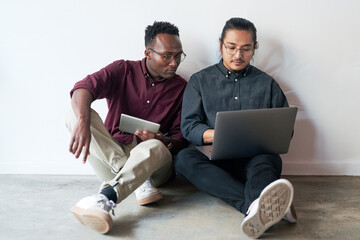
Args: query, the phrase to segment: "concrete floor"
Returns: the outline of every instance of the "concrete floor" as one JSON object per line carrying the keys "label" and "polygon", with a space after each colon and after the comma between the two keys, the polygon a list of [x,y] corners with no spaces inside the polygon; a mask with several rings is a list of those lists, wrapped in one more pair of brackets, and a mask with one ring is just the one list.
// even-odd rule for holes
{"label": "concrete floor", "polygon": [[[78,200],[97,191],[99,183],[95,176],[65,176],[43,175],[0,175],[0,210],[0,239],[8,240],[31,239],[59,239],[63,240],[82,239],[139,239],[143,240],[198,239],[249,239],[241,232],[240,225],[243,219],[243,215],[221,201],[202,193],[181,178],[175,180],[161,189],[165,196],[163,200],[151,206],[143,207],[137,205],[133,194],[119,204],[115,211],[114,226],[107,235],[101,235],[81,225],[72,215],[69,210]],[[295,204],[299,220],[297,224],[292,225],[283,221],[270,228],[260,239],[285,239],[289,240],[308,239],[344,240],[349,239],[360,239],[360,216],[359,212],[360,200],[360,177],[320,177],[298,176],[284,176],[293,183],[295,190]]]}

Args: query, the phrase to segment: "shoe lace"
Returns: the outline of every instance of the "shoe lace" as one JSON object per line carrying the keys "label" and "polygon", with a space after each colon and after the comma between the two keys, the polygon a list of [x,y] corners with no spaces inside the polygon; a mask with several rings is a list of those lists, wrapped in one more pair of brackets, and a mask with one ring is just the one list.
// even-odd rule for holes
{"label": "shoe lace", "polygon": [[139,187],[141,191],[144,191],[148,188],[152,188],[153,187],[150,179],[148,179]]}
{"label": "shoe lace", "polygon": [[102,207],[107,211],[111,211],[112,215],[115,216],[114,207],[115,209],[116,205],[113,201],[108,199],[106,196],[102,195],[100,195],[100,199],[98,201],[99,205],[100,203]]}

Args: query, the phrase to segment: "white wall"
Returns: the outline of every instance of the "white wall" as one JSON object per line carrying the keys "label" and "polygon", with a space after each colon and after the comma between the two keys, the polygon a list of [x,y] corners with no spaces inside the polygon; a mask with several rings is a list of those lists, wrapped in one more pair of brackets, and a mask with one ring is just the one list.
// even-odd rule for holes
{"label": "white wall", "polygon": [[[81,0],[77,1],[11,0],[0,2],[0,102],[1,106],[0,143],[0,173],[61,174],[92,174],[92,169],[76,160],[68,152],[69,134],[65,128],[64,115],[70,107],[69,91],[75,82],[117,59],[139,59],[143,57],[144,45],[144,28],[155,20],[165,20],[174,23],[179,27],[184,50],[188,59],[179,67],[179,73],[188,79],[194,72],[219,61],[218,39],[225,21],[234,16],[244,17],[254,22],[257,28],[260,47],[252,63],[267,72],[279,82],[291,104],[300,108],[296,124],[295,134],[288,154],[284,156],[284,174],[311,174],[360,175],[359,121],[360,83],[360,14],[360,2],[353,0],[296,1],[276,0],[270,1],[262,0],[252,1],[234,0],[222,2],[205,0],[193,1],[107,1]],[[106,105],[103,100],[93,106],[103,117],[106,113]]]}

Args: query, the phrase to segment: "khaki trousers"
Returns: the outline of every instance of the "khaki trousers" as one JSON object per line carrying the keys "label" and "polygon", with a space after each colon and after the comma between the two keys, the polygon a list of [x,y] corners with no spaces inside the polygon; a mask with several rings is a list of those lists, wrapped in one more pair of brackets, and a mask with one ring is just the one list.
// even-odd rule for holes
{"label": "khaki trousers", "polygon": [[[91,118],[90,129],[92,135],[90,145],[90,154],[87,160],[91,165],[99,179],[103,182],[100,187],[100,191],[105,188],[112,186],[117,194],[117,203],[119,203],[134,191],[147,179],[151,177],[155,186],[163,185],[169,179],[172,174],[172,156],[170,152],[161,141],[154,139],[148,140],[137,144],[135,136],[132,143],[127,145],[117,142],[109,133],[106,129],[100,117],[97,112],[91,109]],[[71,132],[77,121],[75,113],[71,110],[68,115],[66,121],[67,128]]]}

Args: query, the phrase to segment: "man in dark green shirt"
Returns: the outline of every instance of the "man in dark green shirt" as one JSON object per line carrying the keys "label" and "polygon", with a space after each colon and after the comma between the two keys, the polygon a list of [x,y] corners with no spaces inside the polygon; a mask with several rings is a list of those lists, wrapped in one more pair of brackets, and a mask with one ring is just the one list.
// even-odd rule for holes
{"label": "man in dark green shirt", "polygon": [[[219,63],[204,69],[192,76],[189,81],[184,93],[181,122],[181,129],[184,137],[191,143],[195,145],[211,144],[213,142],[216,112],[223,111],[268,108],[289,107],[285,96],[276,81],[270,76],[255,67],[250,65],[250,61],[258,45],[256,39],[256,27],[246,19],[238,18],[229,19],[224,28],[219,42],[222,58]],[[290,182],[280,178],[282,167],[282,161],[279,155],[273,154],[264,154],[245,159],[211,161],[203,154],[195,148],[186,148],[179,153],[174,163],[176,171],[191,182],[202,191],[221,199],[246,215],[241,226],[244,233],[250,237],[259,238],[265,230],[285,217],[289,222],[296,222],[295,212],[290,212],[293,199],[293,188]]]}

